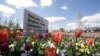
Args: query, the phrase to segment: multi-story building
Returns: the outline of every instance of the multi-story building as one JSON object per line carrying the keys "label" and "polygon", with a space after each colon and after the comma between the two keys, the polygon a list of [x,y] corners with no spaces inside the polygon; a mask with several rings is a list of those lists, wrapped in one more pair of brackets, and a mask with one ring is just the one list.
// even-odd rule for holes
{"label": "multi-story building", "polygon": [[84,31],[89,31],[100,32],[100,27],[91,27],[84,29]]}

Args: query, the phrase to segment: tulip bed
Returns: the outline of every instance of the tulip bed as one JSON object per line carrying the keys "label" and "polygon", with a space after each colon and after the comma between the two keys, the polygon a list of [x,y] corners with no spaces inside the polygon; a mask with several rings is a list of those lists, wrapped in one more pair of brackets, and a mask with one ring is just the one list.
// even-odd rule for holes
{"label": "tulip bed", "polygon": [[[96,55],[100,56],[99,54],[100,52],[100,38],[99,38],[100,36],[96,36],[93,32],[91,34],[90,32],[88,33],[84,32],[80,30],[79,29],[72,33],[75,33],[72,35],[69,34],[71,33],[67,33],[67,36],[65,33],[59,32],[55,32],[39,35],[39,33],[36,33],[32,35],[25,36],[22,34],[26,31],[22,31],[18,29],[0,29],[0,51],[2,56],[98,56]],[[34,33],[32,30],[29,32]]]}

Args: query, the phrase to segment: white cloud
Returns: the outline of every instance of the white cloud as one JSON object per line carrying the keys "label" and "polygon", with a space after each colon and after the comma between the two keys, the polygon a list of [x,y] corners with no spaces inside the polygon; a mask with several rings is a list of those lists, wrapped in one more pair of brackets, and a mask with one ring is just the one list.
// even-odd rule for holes
{"label": "white cloud", "polygon": [[82,20],[87,20],[87,23],[100,23],[100,12],[89,16],[82,17]]}
{"label": "white cloud", "polygon": [[71,30],[77,28],[77,27],[76,23],[68,23],[66,28],[67,30]]}
{"label": "white cloud", "polygon": [[82,20],[87,20],[87,23],[84,25],[88,25],[87,24],[91,27],[93,27],[100,26],[100,12],[89,16],[82,17]]}
{"label": "white cloud", "polygon": [[66,10],[69,8],[66,6],[62,6],[61,9]]}
{"label": "white cloud", "polygon": [[68,23],[67,26],[75,26],[77,24],[73,23]]}
{"label": "white cloud", "polygon": [[34,3],[33,0],[6,0],[6,3],[12,5],[13,5],[17,8],[26,7],[33,7],[31,6],[36,7],[37,7],[37,4]]}
{"label": "white cloud", "polygon": [[[80,20],[84,21],[87,20],[83,27],[100,27],[100,12],[95,14],[88,16],[81,17],[83,18]],[[67,26],[67,28],[72,29],[78,28],[76,27],[78,26],[74,23],[68,23]]]}
{"label": "white cloud", "polygon": [[50,23],[62,20],[66,20],[66,18],[64,17],[48,17],[44,19],[48,20]]}
{"label": "white cloud", "polygon": [[40,2],[40,6],[44,7],[48,7],[52,5],[53,4],[53,0],[40,0],[41,4]]}
{"label": "white cloud", "polygon": [[0,4],[0,12],[3,12],[5,14],[10,15],[15,13],[17,11],[15,10],[14,9],[2,4]]}

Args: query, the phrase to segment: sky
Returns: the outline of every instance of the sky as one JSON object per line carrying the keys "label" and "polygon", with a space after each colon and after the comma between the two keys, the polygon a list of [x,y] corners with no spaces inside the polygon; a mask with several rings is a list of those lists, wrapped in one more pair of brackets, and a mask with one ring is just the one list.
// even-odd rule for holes
{"label": "sky", "polygon": [[[85,24],[84,24],[87,28],[88,24],[90,26],[94,26],[92,27],[99,26],[100,28],[100,0],[0,0],[0,16],[3,17],[5,18],[3,19],[7,18],[14,17],[13,21],[14,19],[15,23],[16,21],[20,21],[22,26],[23,16],[23,10],[25,9],[29,9],[27,10],[31,11],[36,14],[40,16],[49,21],[49,28],[56,29],[62,28],[67,29],[73,29],[77,27],[76,23],[76,19],[77,21],[79,14],[81,17],[81,21],[84,22],[85,20]],[[10,19],[6,19],[8,20]]]}

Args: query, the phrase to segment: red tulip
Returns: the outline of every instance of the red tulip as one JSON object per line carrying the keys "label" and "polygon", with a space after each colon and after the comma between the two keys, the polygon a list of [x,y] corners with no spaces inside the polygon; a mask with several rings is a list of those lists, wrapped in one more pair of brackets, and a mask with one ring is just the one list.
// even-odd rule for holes
{"label": "red tulip", "polygon": [[82,36],[85,37],[86,37],[86,33],[84,32],[82,32]]}
{"label": "red tulip", "polygon": [[75,37],[78,38],[81,36],[82,32],[83,31],[77,30],[75,32]]}
{"label": "red tulip", "polygon": [[39,37],[39,33],[35,33],[33,36],[33,37],[35,40]]}
{"label": "red tulip", "polygon": [[0,29],[0,43],[4,43],[8,41],[9,37],[9,35],[7,29]]}
{"label": "red tulip", "polygon": [[16,41],[18,41],[23,37],[18,35],[15,37]]}
{"label": "red tulip", "polygon": [[16,35],[18,35],[22,36],[23,34],[24,33],[20,30],[17,30],[16,33]]}
{"label": "red tulip", "polygon": [[59,33],[53,33],[52,36],[53,41],[57,44],[60,42],[61,42],[62,38],[62,35]]}
{"label": "red tulip", "polygon": [[9,34],[12,35],[14,33],[13,29],[12,31],[11,29]]}
{"label": "red tulip", "polygon": [[45,51],[45,56],[56,56],[56,49],[54,48],[46,48]]}
{"label": "red tulip", "polygon": [[94,41],[94,38],[89,38],[88,37],[87,42],[89,45],[93,45]]}
{"label": "red tulip", "polygon": [[8,32],[9,35],[11,35],[15,32],[14,31],[13,29],[9,29]]}

